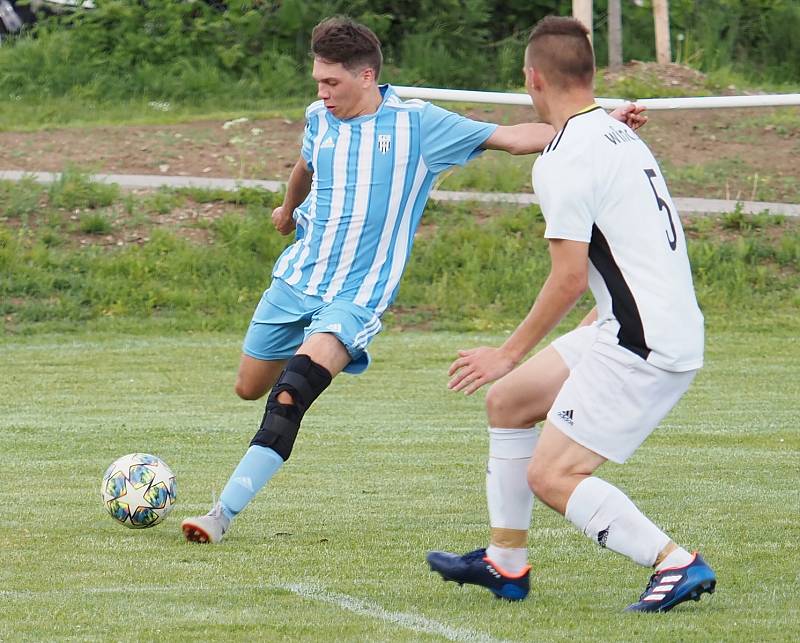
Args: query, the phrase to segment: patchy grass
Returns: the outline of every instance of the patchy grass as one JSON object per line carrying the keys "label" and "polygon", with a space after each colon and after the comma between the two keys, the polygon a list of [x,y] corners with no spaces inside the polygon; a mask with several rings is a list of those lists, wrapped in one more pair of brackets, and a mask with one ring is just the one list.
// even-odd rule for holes
{"label": "patchy grass", "polygon": [[795,177],[776,175],[770,173],[769,169],[759,171],[758,167],[743,158],[729,158],[698,164],[677,165],[670,163],[663,164],[662,169],[672,191],[677,194],[690,194],[707,198],[718,198],[737,201],[743,200],[800,203],[800,184]]}
{"label": "patchy grass", "polygon": [[69,166],[62,172],[57,180],[49,186],[49,199],[50,205],[56,208],[71,210],[75,209],[88,208],[92,209],[111,205],[119,197],[120,191],[116,184],[107,184],[91,181],[86,173]]}
{"label": "patchy grass", "polygon": [[[175,334],[147,321],[136,336],[91,332],[0,339],[0,448],[3,453],[3,483],[0,487],[0,544],[3,550],[0,639],[125,638],[158,639],[251,640],[265,636],[295,640],[531,640],[562,641],[791,640],[800,623],[796,596],[800,530],[790,508],[798,506],[800,440],[796,428],[800,354],[795,332],[764,310],[761,329],[750,331],[747,313],[732,316],[729,330],[709,324],[707,364],[683,400],[626,466],[605,465],[602,476],[624,489],[651,518],[685,546],[700,549],[719,574],[717,593],[658,618],[620,613],[643,590],[650,572],[588,541],[558,515],[537,503],[530,535],[532,595],[517,605],[495,600],[483,589],[442,583],[423,563],[428,549],[470,550],[488,542],[484,479],[487,446],[481,394],[468,398],[445,391],[446,369],[458,348],[501,342],[503,335],[388,332],[373,342],[374,363],[363,377],[340,377],[307,414],[291,461],[238,519],[221,547],[184,544],[178,526],[183,518],[206,510],[241,456],[261,416],[263,403],[244,403],[231,393],[241,332]],[[110,461],[131,451],[155,452],[171,466],[178,478],[178,506],[164,524],[145,531],[126,530],[106,516],[99,497],[100,478]],[[663,462],[682,463],[665,472]]]}
{"label": "patchy grass", "polygon": [[531,174],[533,157],[527,156],[512,156],[502,151],[488,150],[479,157],[463,167],[457,167],[443,173],[437,180],[437,189],[459,191],[469,190],[483,192],[497,191],[502,192],[531,192]]}
{"label": "patchy grass", "polygon": [[[282,196],[255,188],[229,192],[188,189],[122,194],[108,206],[91,207],[110,186],[98,186],[74,175],[65,182],[75,188],[50,190],[61,204],[69,193],[68,207],[58,207],[42,192],[35,212],[18,208],[16,214],[2,206],[33,198],[33,184],[0,184],[0,270],[8,277],[0,282],[0,304],[4,333],[24,333],[88,322],[128,328],[142,319],[157,318],[177,327],[225,329],[246,319],[269,280],[270,267],[290,239],[278,235],[269,222],[269,212]],[[386,324],[444,329],[483,330],[511,328],[525,314],[550,268],[539,208],[493,204],[449,204],[432,202],[428,206],[395,308],[385,315]],[[800,221],[765,215],[747,216],[737,210],[718,219],[686,219],[686,229],[699,299],[707,313],[724,313],[732,307],[756,311],[765,307],[788,311],[799,305]],[[574,314],[586,312],[587,298]]]}

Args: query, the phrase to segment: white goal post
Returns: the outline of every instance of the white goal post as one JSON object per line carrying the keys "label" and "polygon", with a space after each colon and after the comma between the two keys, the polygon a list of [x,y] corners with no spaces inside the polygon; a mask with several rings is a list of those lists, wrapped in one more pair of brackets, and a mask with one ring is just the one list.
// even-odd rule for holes
{"label": "white goal post", "polygon": [[[634,101],[650,110],[758,107],[800,106],[800,93],[795,94],[777,94],[730,96],[688,97],[639,99]],[[399,96],[406,99],[414,98],[439,101],[453,101],[467,103],[485,103],[532,106],[529,95],[521,93],[463,90],[402,86],[393,86]],[[597,103],[605,108],[612,109],[630,101],[613,98],[596,98]]]}

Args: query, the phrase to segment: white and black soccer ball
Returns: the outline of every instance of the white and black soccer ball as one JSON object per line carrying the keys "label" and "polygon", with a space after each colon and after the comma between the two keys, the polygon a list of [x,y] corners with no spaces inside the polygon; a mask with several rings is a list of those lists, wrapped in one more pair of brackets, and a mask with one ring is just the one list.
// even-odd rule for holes
{"label": "white and black soccer ball", "polygon": [[170,468],[159,458],[150,454],[132,453],[119,458],[110,465],[103,476],[101,487],[101,495],[104,506],[110,515],[118,522],[129,528],[145,528],[157,525],[173,510],[177,497],[176,478]]}

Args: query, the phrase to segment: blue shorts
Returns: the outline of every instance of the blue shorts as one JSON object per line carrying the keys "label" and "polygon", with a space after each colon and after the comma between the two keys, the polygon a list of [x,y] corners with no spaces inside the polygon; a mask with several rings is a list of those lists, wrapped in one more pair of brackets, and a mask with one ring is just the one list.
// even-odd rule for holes
{"label": "blue shorts", "polygon": [[321,332],[333,334],[346,348],[352,359],[343,371],[353,374],[362,373],[369,365],[371,359],[365,348],[382,327],[379,317],[371,310],[349,301],[339,301],[325,302],[319,297],[307,295],[296,290],[280,279],[273,279],[272,284],[264,293],[254,313],[243,343],[243,352],[258,360],[282,360],[291,358],[309,335]]}

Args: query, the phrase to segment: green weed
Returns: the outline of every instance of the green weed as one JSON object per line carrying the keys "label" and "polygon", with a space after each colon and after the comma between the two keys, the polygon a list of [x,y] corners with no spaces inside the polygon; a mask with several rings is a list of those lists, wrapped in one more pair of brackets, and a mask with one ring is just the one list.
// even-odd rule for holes
{"label": "green weed", "polygon": [[781,215],[773,215],[768,212],[758,213],[754,215],[748,215],[744,213],[741,204],[737,204],[733,212],[723,214],[721,217],[721,224],[723,228],[740,231],[751,231],[773,226],[782,226],[786,220],[785,216]]}
{"label": "green weed", "polygon": [[185,200],[182,196],[171,189],[167,188],[160,188],[159,190],[144,197],[140,201],[142,209],[148,212],[159,214],[167,214],[182,204]]}
{"label": "green weed", "polygon": [[65,240],[63,236],[58,229],[51,227],[45,227],[44,229],[40,229],[37,233],[38,238],[45,248],[54,248],[63,244]]}
{"label": "green weed", "polygon": [[4,217],[13,218],[21,218],[23,222],[27,222],[28,217],[40,208],[40,203],[44,193],[44,187],[31,177],[27,176],[17,182],[5,181],[0,181],[0,212]]}
{"label": "green weed", "polygon": [[83,208],[93,208],[110,206],[119,196],[119,187],[115,184],[108,184],[91,181],[87,173],[73,168],[67,168],[49,188],[49,200],[51,205],[58,208],[70,209]]}
{"label": "green weed", "polygon": [[742,158],[730,158],[698,164],[676,165],[667,161],[662,163],[662,169],[673,194],[690,194],[710,198],[719,198],[731,200],[779,201],[792,202],[800,201],[800,184],[794,177],[776,176],[765,174]]}
{"label": "green weed", "polygon": [[283,200],[283,193],[273,192],[259,188],[242,187],[232,191],[220,189],[199,188],[199,187],[178,188],[173,191],[177,194],[189,198],[198,203],[224,202],[239,205],[248,205],[261,206],[265,208],[273,208],[281,204]]}
{"label": "green weed", "polygon": [[751,132],[752,137],[758,137],[765,131],[774,131],[783,138],[790,138],[796,135],[800,130],[800,111],[796,108],[785,107],[759,110],[758,113],[740,118],[727,125],[737,131]]}
{"label": "green weed", "polygon": [[108,215],[102,212],[91,212],[81,215],[79,223],[79,230],[84,233],[94,235],[105,235],[110,233],[113,229],[112,223],[109,219]]}

